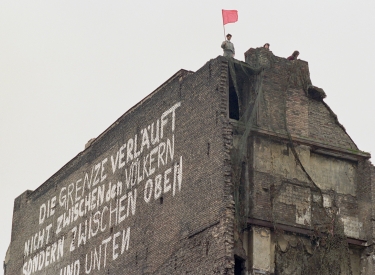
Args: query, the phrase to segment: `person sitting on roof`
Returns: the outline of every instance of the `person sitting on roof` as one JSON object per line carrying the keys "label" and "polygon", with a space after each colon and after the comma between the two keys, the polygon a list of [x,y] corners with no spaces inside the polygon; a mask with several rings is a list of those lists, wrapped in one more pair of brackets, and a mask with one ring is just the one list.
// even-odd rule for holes
{"label": "person sitting on roof", "polygon": [[299,51],[294,51],[292,55],[287,58],[287,60],[296,60],[299,55]]}
{"label": "person sitting on roof", "polygon": [[226,36],[226,40],[221,44],[221,48],[223,48],[223,56],[226,57],[232,57],[232,59],[235,55],[235,51],[233,43],[230,41],[232,36],[231,34],[227,34]]}

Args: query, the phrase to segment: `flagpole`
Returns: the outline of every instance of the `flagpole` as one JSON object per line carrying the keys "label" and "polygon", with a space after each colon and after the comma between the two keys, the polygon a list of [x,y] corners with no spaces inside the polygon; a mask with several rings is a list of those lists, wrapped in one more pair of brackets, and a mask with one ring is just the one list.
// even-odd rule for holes
{"label": "flagpole", "polygon": [[222,9],[223,24],[224,34],[224,39],[226,39],[225,32],[225,24],[229,23],[233,23],[238,21],[238,11],[236,10],[226,10]]}

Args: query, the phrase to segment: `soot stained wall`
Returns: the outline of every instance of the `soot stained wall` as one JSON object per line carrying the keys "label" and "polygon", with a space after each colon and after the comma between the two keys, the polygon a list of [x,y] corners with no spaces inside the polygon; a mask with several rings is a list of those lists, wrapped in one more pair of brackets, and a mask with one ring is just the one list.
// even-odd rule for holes
{"label": "soot stained wall", "polygon": [[231,256],[231,236],[228,232],[228,225],[233,214],[229,183],[229,163],[225,161],[228,157],[231,130],[227,125],[228,120],[227,113],[228,68],[226,59],[221,57],[210,61],[195,73],[181,71],[121,117],[85,149],[36,190],[26,192],[15,200],[12,236],[5,274],[75,274],[231,274],[233,267]]}

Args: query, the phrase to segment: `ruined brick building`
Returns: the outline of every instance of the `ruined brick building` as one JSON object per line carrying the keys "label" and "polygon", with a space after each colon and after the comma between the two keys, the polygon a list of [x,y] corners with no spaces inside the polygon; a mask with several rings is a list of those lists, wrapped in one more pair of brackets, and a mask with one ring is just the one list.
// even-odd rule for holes
{"label": "ruined brick building", "polygon": [[25,192],[15,199],[11,242],[4,264],[5,275],[26,274],[76,275],[81,274],[190,274],[194,275],[213,274],[243,275],[250,274],[375,274],[375,268],[373,247],[375,206],[375,171],[369,160],[370,154],[359,150],[324,100],[325,94],[323,90],[312,85],[307,62],[301,60],[291,61],[275,56],[263,47],[245,52],[245,62],[218,57],[209,61],[196,72],[180,70],[156,90],[128,111],[76,156],[37,189]]}

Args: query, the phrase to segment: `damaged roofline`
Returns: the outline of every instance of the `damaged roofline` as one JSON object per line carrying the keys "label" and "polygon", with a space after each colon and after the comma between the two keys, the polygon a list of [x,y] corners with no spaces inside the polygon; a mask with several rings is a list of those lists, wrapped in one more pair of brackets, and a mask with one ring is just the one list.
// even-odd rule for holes
{"label": "damaged roofline", "polygon": [[[64,165],[48,178],[40,185],[34,190],[27,190],[28,194],[27,195],[28,197],[37,192],[41,189],[50,181],[62,171],[70,165],[72,161],[81,155],[90,147],[97,142],[108,132],[119,123],[120,120],[127,115],[135,110],[138,106],[142,105],[145,101],[151,98],[154,94],[174,80],[178,78],[180,81],[187,76],[194,73],[193,71],[183,70],[185,69],[181,69],[178,71],[167,80],[164,82],[152,92],[128,110],[106,129],[96,138],[92,139],[87,147],[85,146],[84,150],[77,154]],[[19,197],[23,195],[26,192],[23,192]]]}

